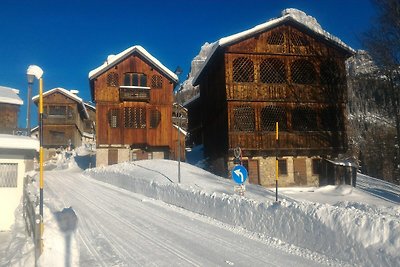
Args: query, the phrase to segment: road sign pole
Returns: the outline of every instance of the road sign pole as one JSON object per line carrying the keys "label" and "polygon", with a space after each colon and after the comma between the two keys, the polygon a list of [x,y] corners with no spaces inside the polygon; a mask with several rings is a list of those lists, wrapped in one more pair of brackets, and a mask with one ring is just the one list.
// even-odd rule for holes
{"label": "road sign pole", "polygon": [[276,159],[275,163],[276,179],[276,201],[278,201],[278,184],[279,170],[278,153],[279,131],[279,124],[280,123],[276,122]]}

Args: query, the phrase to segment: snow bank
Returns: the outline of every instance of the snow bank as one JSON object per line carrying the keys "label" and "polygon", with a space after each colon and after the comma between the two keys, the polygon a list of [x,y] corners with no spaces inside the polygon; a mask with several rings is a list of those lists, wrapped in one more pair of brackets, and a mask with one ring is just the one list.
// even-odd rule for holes
{"label": "snow bank", "polygon": [[268,190],[257,186],[249,186],[244,198],[233,193],[233,182],[214,175],[190,165],[182,163],[182,184],[174,183],[177,169],[176,162],[163,160],[133,162],[88,170],[84,173],[98,180],[178,206],[194,212],[208,216],[228,224],[242,227],[250,231],[260,233],[305,248],[342,260],[353,265],[374,266],[400,266],[400,260],[400,206],[381,207],[355,202],[342,201],[333,205],[304,201],[300,202],[283,196],[281,202],[274,202],[273,194]]}

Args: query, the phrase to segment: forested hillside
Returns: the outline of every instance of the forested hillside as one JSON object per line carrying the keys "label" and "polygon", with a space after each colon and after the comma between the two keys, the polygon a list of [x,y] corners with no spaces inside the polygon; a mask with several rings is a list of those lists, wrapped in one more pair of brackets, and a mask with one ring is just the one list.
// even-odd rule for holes
{"label": "forested hillside", "polygon": [[390,109],[390,98],[388,94],[388,80],[386,76],[381,73],[374,63],[372,59],[366,51],[359,50],[354,56],[347,61],[348,77],[348,133],[349,149],[346,154],[358,161],[361,172],[368,175],[384,179],[391,182],[399,183],[398,176],[396,169],[396,136],[395,119]]}

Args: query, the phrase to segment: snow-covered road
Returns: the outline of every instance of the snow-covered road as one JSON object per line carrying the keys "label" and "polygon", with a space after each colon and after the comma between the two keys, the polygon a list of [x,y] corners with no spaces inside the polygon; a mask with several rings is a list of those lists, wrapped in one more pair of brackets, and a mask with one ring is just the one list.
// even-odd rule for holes
{"label": "snow-covered road", "polygon": [[[268,244],[265,238],[249,233],[242,229],[237,229],[214,220],[164,203],[105,184],[84,176],[80,172],[62,171],[47,171],[46,175],[45,192],[45,203],[53,213],[61,210],[65,207],[71,206],[77,215],[78,221],[75,237],[79,253],[79,265],[84,266],[230,266],[289,266],[294,264],[298,266],[321,266],[321,259],[313,261],[313,253],[302,253],[297,250],[297,255],[293,254],[286,250]],[[72,263],[78,259],[70,259]]]}

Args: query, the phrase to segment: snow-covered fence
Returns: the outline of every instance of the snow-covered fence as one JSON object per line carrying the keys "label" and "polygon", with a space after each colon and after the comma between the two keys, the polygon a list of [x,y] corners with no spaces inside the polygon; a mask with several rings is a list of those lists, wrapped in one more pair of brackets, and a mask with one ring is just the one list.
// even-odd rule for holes
{"label": "snow-covered fence", "polygon": [[[41,251],[40,244],[41,246],[40,237],[40,216],[37,210],[38,205],[39,201],[36,193],[31,190],[35,188],[32,184],[35,180],[35,174],[33,175],[27,174],[24,178],[23,201],[23,216],[25,223],[25,227],[28,235],[32,237],[35,248],[35,256],[38,257]],[[38,190],[33,190],[34,191]]]}

